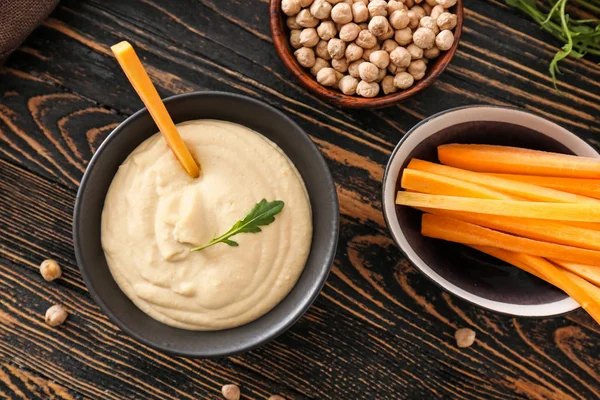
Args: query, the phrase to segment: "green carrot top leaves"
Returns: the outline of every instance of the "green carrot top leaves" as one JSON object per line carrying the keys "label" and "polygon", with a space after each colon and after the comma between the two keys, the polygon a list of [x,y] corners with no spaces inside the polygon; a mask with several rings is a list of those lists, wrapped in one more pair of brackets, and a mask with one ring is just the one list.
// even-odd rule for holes
{"label": "green carrot top leaves", "polygon": [[275,215],[281,212],[284,206],[284,202],[279,200],[269,202],[263,198],[260,202],[256,203],[254,207],[249,211],[243,219],[238,221],[225,233],[218,237],[213,238],[211,241],[201,246],[192,248],[190,251],[199,251],[218,243],[224,243],[230,246],[238,246],[238,243],[230,239],[233,236],[242,233],[256,233],[261,232],[260,226],[265,226],[270,224],[275,221]]}

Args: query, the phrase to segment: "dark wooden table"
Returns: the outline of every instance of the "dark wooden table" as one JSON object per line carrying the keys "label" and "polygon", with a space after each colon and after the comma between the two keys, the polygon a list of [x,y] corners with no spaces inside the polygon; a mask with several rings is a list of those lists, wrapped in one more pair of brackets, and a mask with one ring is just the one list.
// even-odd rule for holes
{"label": "dark wooden table", "polygon": [[[381,214],[380,189],[384,165],[401,136],[421,119],[448,108],[471,104],[494,104],[520,107],[556,121],[600,148],[600,68],[591,61],[565,61],[560,86],[565,96],[556,94],[547,73],[548,62],[556,48],[545,43],[556,43],[528,19],[506,7],[501,0],[468,0],[464,34],[456,57],[438,82],[421,95],[393,108],[371,111],[337,109],[306,93],[285,69],[273,49],[269,33],[267,0],[160,0],[64,0],[47,21],[7,60],[0,73],[0,397],[15,399],[218,399],[222,383],[238,383],[246,399],[264,399],[277,392],[289,399],[514,399],[600,399],[600,328],[581,310],[557,319],[516,319],[485,311],[446,294],[411,267],[391,241]],[[85,288],[74,258],[71,234],[71,218],[77,185],[93,152],[113,128],[142,105],[109,51],[109,46],[125,38],[135,45],[163,97],[198,90],[219,90],[249,95],[283,110],[305,129],[326,156],[339,190],[342,226],[337,259],[324,290],[306,316],[277,340],[245,355],[219,360],[172,358],[141,345],[116,328],[96,306]],[[37,272],[40,261],[54,257],[65,269],[64,279],[47,284]],[[44,324],[43,313],[53,303],[64,304],[71,314],[65,325],[53,329]],[[453,335],[459,327],[470,327],[478,333],[476,343],[468,349],[457,349]]]}

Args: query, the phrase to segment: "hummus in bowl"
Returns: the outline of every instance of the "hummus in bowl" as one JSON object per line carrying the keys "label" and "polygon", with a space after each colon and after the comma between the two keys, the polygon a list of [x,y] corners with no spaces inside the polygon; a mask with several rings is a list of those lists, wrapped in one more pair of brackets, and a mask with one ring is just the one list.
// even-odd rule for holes
{"label": "hummus in bowl", "polygon": [[[268,312],[286,296],[298,280],[309,254],[312,234],[312,224],[310,203],[302,177],[283,151],[270,140],[248,128],[228,121],[207,120],[181,122],[177,127],[188,148],[201,167],[201,175],[196,179],[189,177],[174,156],[160,133],[155,134],[137,147],[119,168],[108,191],[102,215],[101,239],[107,262],[115,281],[131,301],[149,316],[168,325],[189,330],[215,330],[232,328],[252,321]],[[261,198],[282,200],[285,205],[273,223],[257,232],[235,236],[236,247],[218,243],[201,251],[189,251],[194,247],[211,241],[215,234],[225,232],[246,214]]]}

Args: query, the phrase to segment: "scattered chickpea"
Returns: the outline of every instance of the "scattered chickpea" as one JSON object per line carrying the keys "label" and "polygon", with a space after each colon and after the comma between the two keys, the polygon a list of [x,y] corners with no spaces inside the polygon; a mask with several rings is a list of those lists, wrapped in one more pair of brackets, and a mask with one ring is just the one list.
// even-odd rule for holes
{"label": "scattered chickpea", "polygon": [[387,32],[389,25],[389,23],[386,17],[382,16],[374,16],[370,21],[368,25],[368,30],[375,36],[379,36]]}
{"label": "scattered chickpea", "polygon": [[415,29],[418,27],[419,21],[419,15],[415,12],[411,10],[410,9],[407,13],[409,18],[409,23],[408,27],[409,27],[414,30]]}
{"label": "scattered chickpea", "polygon": [[427,49],[432,48],[434,44],[436,39],[436,35],[431,29],[425,28],[418,28],[413,34],[413,40],[414,44],[423,49]]}
{"label": "scattered chickpea", "polygon": [[321,85],[326,86],[333,86],[337,81],[337,80],[334,68],[327,67],[322,69],[317,73],[317,80]]}
{"label": "scattered chickpea", "polygon": [[360,59],[350,63],[348,67],[348,72],[351,76],[355,78],[359,78],[360,76],[359,71],[359,67],[363,62],[364,64],[365,60]]}
{"label": "scattered chickpea", "polygon": [[396,92],[398,90],[394,85],[394,77],[390,75],[386,75],[381,82],[381,86],[383,93],[387,95],[388,94]]}
{"label": "scattered chickpea", "polygon": [[376,83],[380,83],[385,77],[387,74],[387,69],[379,69],[378,75],[375,81]]}
{"label": "scattered chickpea", "polygon": [[439,29],[444,30],[451,30],[455,28],[457,24],[457,15],[446,12],[443,12],[445,13],[440,14],[437,19],[436,21],[439,28]]}
{"label": "scattered chickpea", "polygon": [[291,16],[295,15],[299,13],[302,7],[301,1],[299,0],[282,0],[281,7],[282,10],[286,15]]}
{"label": "scattered chickpea", "polygon": [[306,68],[310,68],[314,65],[316,60],[314,51],[311,48],[303,47],[293,52],[296,58],[300,65]]}
{"label": "scattered chickpea", "polygon": [[456,331],[455,336],[456,341],[458,347],[463,348],[470,347],[474,343],[476,334],[472,329],[466,328],[461,328]]}
{"label": "scattered chickpea", "polygon": [[406,47],[407,51],[409,52],[411,56],[411,60],[421,59],[423,56],[424,50],[412,43]]}
{"label": "scattered chickpea", "polygon": [[335,23],[345,24],[351,22],[353,18],[351,7],[346,3],[338,3],[332,8],[331,13],[331,18]]}
{"label": "scattered chickpea", "polygon": [[361,28],[355,23],[349,23],[344,25],[343,25],[339,32],[339,38],[344,41],[347,42],[351,42],[355,40],[358,36],[359,32],[360,34]]}
{"label": "scattered chickpea", "polygon": [[233,384],[227,384],[222,387],[221,391],[223,395],[226,400],[239,400],[241,395],[240,390],[238,386]]}
{"label": "scattered chickpea", "polygon": [[379,70],[377,66],[370,62],[365,62],[359,65],[359,75],[362,80],[366,82],[374,82],[377,78],[379,74]]}
{"label": "scattered chickpea", "polygon": [[332,5],[326,0],[314,0],[309,10],[314,17],[320,20],[328,19],[332,10]]}
{"label": "scattered chickpea", "polygon": [[427,59],[434,59],[438,57],[440,53],[440,50],[435,46],[430,49],[425,49],[423,52],[423,56]]}
{"label": "scattered chickpea", "polygon": [[408,68],[408,73],[413,76],[414,80],[419,80],[423,78],[427,67],[424,61],[420,59],[411,62]]}
{"label": "scattered chickpea", "polygon": [[451,30],[443,30],[436,36],[435,40],[435,44],[439,49],[443,51],[448,50],[451,48],[454,41],[454,36]]}
{"label": "scattered chickpea", "polygon": [[302,45],[300,41],[300,38],[301,30],[295,29],[290,31],[290,42],[291,46],[295,49],[302,47]]}
{"label": "scattered chickpea", "polygon": [[353,15],[354,22],[359,23],[367,21],[369,17],[369,14],[367,6],[364,3],[360,2],[356,2],[351,6]]}
{"label": "scattered chickpea", "polygon": [[406,72],[400,72],[394,77],[393,82],[394,86],[399,89],[406,89],[412,86],[414,82],[414,77],[410,74]]}
{"label": "scattered chickpea", "polygon": [[383,41],[394,37],[395,31],[388,23],[388,27],[386,31],[386,32],[378,36],[377,37],[378,41]]}
{"label": "scattered chickpea", "polygon": [[394,0],[389,0],[388,3],[387,11],[388,15],[390,15],[396,11],[402,10],[406,9],[402,1]]}
{"label": "scattered chickpea", "polygon": [[378,50],[373,52],[372,52],[369,57],[369,61],[373,64],[377,66],[378,68],[383,69],[387,68],[390,62],[390,57],[388,52],[384,50]]}
{"label": "scattered chickpea", "polygon": [[49,282],[58,279],[62,276],[62,271],[60,265],[54,260],[48,259],[43,261],[40,265],[39,270],[40,268],[40,274],[42,275],[43,279]]}
{"label": "scattered chickpea", "polygon": [[381,45],[377,44],[376,45],[369,49],[364,49],[362,58],[366,61],[369,61],[371,53],[380,50],[380,46]]}
{"label": "scattered chickpea", "polygon": [[399,67],[391,63],[390,64],[388,67],[388,72],[389,72],[394,75],[404,71],[407,69],[404,67]]}
{"label": "scattered chickpea", "polygon": [[447,9],[454,6],[457,2],[457,0],[436,0],[437,4],[441,5],[443,8]]}
{"label": "scattered chickpea", "polygon": [[435,19],[432,18],[428,16],[426,16],[420,19],[419,26],[422,27],[427,28],[432,30],[435,34],[439,33],[440,28],[438,26]]}
{"label": "scattered chickpea", "polygon": [[327,45],[328,52],[332,59],[339,59],[345,56],[346,45],[345,42],[340,39],[334,38],[328,42],[328,47]]}
{"label": "scattered chickpea", "polygon": [[300,29],[303,27],[299,25],[296,20],[296,15],[287,17],[286,22],[287,25],[289,29]]}
{"label": "scattered chickpea", "polygon": [[368,30],[362,30],[359,34],[355,42],[358,45],[363,48],[368,49],[373,47],[377,44],[377,40],[375,36]]}
{"label": "scattered chickpea", "polygon": [[328,48],[328,42],[324,40],[320,40],[315,49],[315,52],[318,57],[322,58],[327,61],[331,60],[331,56],[329,55]]}
{"label": "scattered chickpea", "polygon": [[313,66],[310,70],[311,74],[312,73],[315,77],[321,69],[329,67],[330,65],[328,61],[320,57],[317,57]]}
{"label": "scattered chickpea", "polygon": [[445,10],[442,6],[438,5],[435,5],[432,9],[430,15],[430,17],[434,19],[435,20],[437,20],[440,15],[445,12]]}
{"label": "scattered chickpea", "polygon": [[297,24],[305,28],[313,28],[318,25],[320,21],[313,16],[308,9],[303,9],[297,14],[296,19]]}
{"label": "scattered chickpea", "polygon": [[327,41],[335,37],[337,33],[337,31],[335,25],[332,21],[325,21],[320,23],[320,24],[317,28],[317,33],[322,40],[326,40]]}
{"label": "scattered chickpea", "polygon": [[67,318],[68,314],[64,307],[60,305],[52,305],[46,312],[45,317],[45,321],[49,326],[54,327],[61,325]]}
{"label": "scattered chickpea", "polygon": [[402,9],[402,10],[395,11],[390,15],[389,20],[390,25],[395,29],[403,29],[407,27],[410,21],[407,10]]}
{"label": "scattered chickpea", "polygon": [[399,45],[395,40],[389,39],[384,41],[381,47],[382,50],[384,50],[389,53],[399,46]]}
{"label": "scattered chickpea", "polygon": [[356,91],[358,95],[369,98],[375,97],[378,95],[380,88],[379,84],[375,82],[367,82],[363,80],[358,83]]}
{"label": "scattered chickpea", "polygon": [[390,59],[391,63],[400,68],[405,68],[409,66],[411,61],[411,55],[406,48],[399,46],[390,53]]}
{"label": "scattered chickpea", "polygon": [[350,62],[355,61],[361,58],[363,54],[364,50],[363,48],[354,43],[350,43],[346,48],[345,55],[348,61]]}
{"label": "scattered chickpea", "polygon": [[394,39],[399,45],[403,46],[407,45],[413,41],[413,33],[411,29],[412,28],[407,27],[406,28],[398,30],[396,30],[395,34]]}
{"label": "scattered chickpea", "polygon": [[358,79],[350,75],[346,75],[339,80],[338,85],[341,92],[347,95],[352,95],[356,94],[356,91],[358,83]]}
{"label": "scattered chickpea", "polygon": [[372,18],[376,16],[383,16],[383,17],[387,16],[387,9],[388,5],[386,1],[384,0],[371,0],[368,5],[368,9],[370,17]]}
{"label": "scattered chickpea", "polygon": [[343,73],[347,72],[348,66],[348,62],[346,58],[344,57],[345,58],[337,59],[332,59],[331,64],[334,69],[339,72]]}
{"label": "scattered chickpea", "polygon": [[300,44],[305,47],[312,47],[316,46],[319,41],[319,37],[315,28],[306,28],[301,31],[299,39]]}

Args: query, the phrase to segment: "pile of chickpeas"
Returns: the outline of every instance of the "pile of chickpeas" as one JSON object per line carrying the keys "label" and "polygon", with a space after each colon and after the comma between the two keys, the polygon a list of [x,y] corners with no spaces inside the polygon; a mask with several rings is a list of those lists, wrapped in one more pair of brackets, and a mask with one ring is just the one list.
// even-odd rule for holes
{"label": "pile of chickpeas", "polygon": [[415,82],[423,78],[429,61],[439,56],[440,52],[450,49],[454,42],[453,30],[457,23],[457,16],[446,10],[457,4],[455,0],[282,0],[281,9],[287,16],[287,25],[290,29],[290,43],[295,50],[294,54],[299,64],[309,69],[320,85],[337,89],[347,95],[357,95],[369,98],[375,97],[382,92],[386,95],[401,90],[410,88]]}

